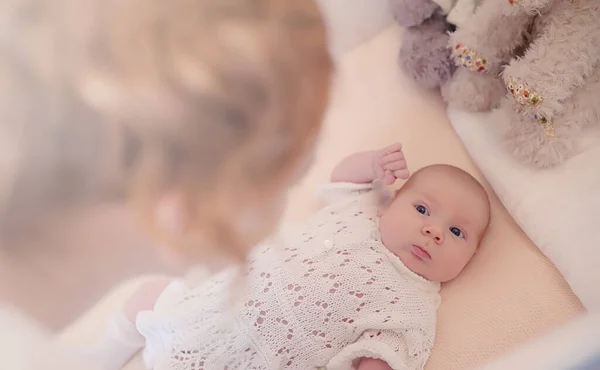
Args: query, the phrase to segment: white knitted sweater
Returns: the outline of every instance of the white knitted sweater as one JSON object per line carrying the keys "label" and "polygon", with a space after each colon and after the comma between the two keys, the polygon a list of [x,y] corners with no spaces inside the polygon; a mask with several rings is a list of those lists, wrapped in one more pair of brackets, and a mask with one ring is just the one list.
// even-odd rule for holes
{"label": "white knitted sweater", "polygon": [[[334,204],[321,210],[305,224],[269,240],[254,251],[246,268],[245,280],[235,278],[241,274],[233,270],[226,271],[198,287],[190,287],[178,282],[170,285],[159,299],[153,312],[143,312],[138,316],[137,327],[147,339],[145,359],[148,366],[157,369],[201,370],[206,369],[292,369],[305,370],[325,367],[329,370],[351,369],[354,360],[364,356],[384,359],[393,369],[422,369],[430,353],[434,339],[437,309],[440,303],[439,284],[427,281],[411,271],[381,243],[378,232],[375,201],[369,185],[337,184],[328,189],[328,197]],[[241,303],[231,310],[232,297]]]}

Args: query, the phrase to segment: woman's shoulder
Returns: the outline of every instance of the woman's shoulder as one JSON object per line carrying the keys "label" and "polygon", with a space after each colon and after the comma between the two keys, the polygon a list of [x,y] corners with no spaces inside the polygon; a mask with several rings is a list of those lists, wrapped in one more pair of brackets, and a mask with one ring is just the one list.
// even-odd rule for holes
{"label": "woman's shoulder", "polygon": [[48,369],[73,370],[96,370],[73,357],[67,355],[67,351],[61,348],[52,341],[52,336],[33,320],[12,307],[7,306],[0,303],[0,362],[3,368],[15,370],[35,370],[43,368]]}

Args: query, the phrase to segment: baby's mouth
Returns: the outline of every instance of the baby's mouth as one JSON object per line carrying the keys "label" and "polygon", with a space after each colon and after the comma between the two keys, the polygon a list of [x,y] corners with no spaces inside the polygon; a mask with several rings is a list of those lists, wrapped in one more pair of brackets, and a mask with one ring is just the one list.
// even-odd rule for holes
{"label": "baby's mouth", "polygon": [[431,256],[426,250],[419,246],[413,244],[411,247],[411,251],[414,255],[423,260],[431,260]]}

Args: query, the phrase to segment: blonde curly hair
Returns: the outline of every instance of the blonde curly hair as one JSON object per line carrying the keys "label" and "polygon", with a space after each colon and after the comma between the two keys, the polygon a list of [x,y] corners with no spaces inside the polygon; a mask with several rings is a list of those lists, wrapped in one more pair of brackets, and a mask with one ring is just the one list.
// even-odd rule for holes
{"label": "blonde curly hair", "polygon": [[[116,200],[132,201],[150,226],[156,226],[152,210],[163,193],[176,188],[190,222],[185,235],[201,234],[211,244],[234,256],[243,257],[245,249],[263,235],[242,235],[231,221],[244,203],[261,201],[284,186],[313,142],[319,129],[328,94],[331,64],[326,48],[325,28],[316,5],[310,0],[54,0],[6,0],[0,6],[0,167],[0,232],[4,244],[10,244],[66,213],[78,212],[85,207]],[[175,241],[182,248],[192,248],[187,242]],[[157,237],[162,233],[154,227]]]}

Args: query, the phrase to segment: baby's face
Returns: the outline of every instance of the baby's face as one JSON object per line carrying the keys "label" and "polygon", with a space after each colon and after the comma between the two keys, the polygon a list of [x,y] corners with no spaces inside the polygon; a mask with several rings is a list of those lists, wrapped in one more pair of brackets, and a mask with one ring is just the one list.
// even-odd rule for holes
{"label": "baby's face", "polygon": [[383,243],[391,251],[398,256],[409,269],[429,280],[439,282],[446,282],[455,278],[473,257],[489,221],[489,203],[483,190],[477,184],[467,180],[462,176],[454,176],[450,173],[437,173],[433,171],[422,174],[399,192],[393,202],[383,213],[380,220],[380,231]]}

